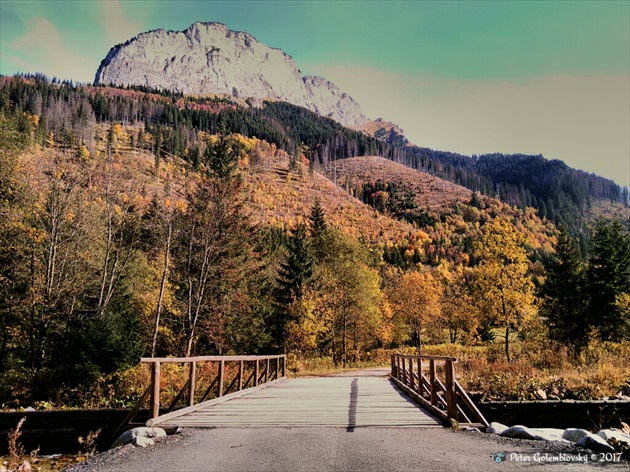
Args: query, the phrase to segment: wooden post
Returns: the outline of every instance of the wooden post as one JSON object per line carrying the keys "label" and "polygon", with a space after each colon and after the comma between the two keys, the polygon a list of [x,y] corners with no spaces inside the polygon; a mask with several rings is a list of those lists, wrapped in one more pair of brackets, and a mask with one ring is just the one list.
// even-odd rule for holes
{"label": "wooden post", "polygon": [[437,395],[436,374],[435,363],[434,359],[430,359],[430,383],[431,403],[433,406],[437,405]]}
{"label": "wooden post", "polygon": [[400,380],[402,380],[401,376],[400,363],[400,356],[396,356],[396,362],[397,378]]}
{"label": "wooden post", "polygon": [[276,360],[276,366],[275,379],[278,379],[279,377],[279,373],[280,357],[277,357]]}
{"label": "wooden post", "polygon": [[189,368],[189,374],[190,384],[189,391],[188,406],[192,406],[194,403],[194,399],[196,383],[196,361],[191,361]]}
{"label": "wooden post", "polygon": [[395,355],[393,354],[392,353],[390,357],[391,371],[391,376],[395,378],[396,377],[395,368]]}
{"label": "wooden post", "polygon": [[264,383],[267,383],[269,379],[270,361],[270,360],[267,356],[266,361],[266,365],[265,372]]}
{"label": "wooden post", "polygon": [[453,361],[449,359],[445,363],[445,385],[446,389],[447,409],[447,414],[449,418],[457,420],[457,403],[455,387],[454,382],[454,366]]}
{"label": "wooden post", "polygon": [[218,393],[217,397],[219,397],[223,396],[224,380],[224,360],[221,360],[219,364],[219,370],[218,377],[219,375],[218,388]]}
{"label": "wooden post", "polygon": [[423,396],[424,387],[422,377],[422,358],[418,356],[418,392],[421,397]]}
{"label": "wooden post", "polygon": [[412,390],[414,390],[414,384],[415,386],[414,377],[413,364],[413,360],[411,357],[409,360],[409,385]]}
{"label": "wooden post", "polygon": [[156,418],[159,416],[160,394],[160,361],[152,362],[152,366],[151,377],[152,387],[150,411],[150,418]]}
{"label": "wooden post", "polygon": [[406,360],[403,356],[403,382],[405,385],[409,385],[409,379],[407,379],[407,358]]}
{"label": "wooden post", "polygon": [[243,388],[243,378],[244,362],[242,359],[239,364],[238,384],[238,391],[242,390]]}
{"label": "wooden post", "polygon": [[283,366],[282,371],[283,377],[286,377],[286,367],[287,359],[286,355],[283,355]]}
{"label": "wooden post", "polygon": [[259,360],[260,359],[256,358],[255,363],[255,372],[254,377],[255,381],[254,385],[257,386],[258,386],[259,380]]}

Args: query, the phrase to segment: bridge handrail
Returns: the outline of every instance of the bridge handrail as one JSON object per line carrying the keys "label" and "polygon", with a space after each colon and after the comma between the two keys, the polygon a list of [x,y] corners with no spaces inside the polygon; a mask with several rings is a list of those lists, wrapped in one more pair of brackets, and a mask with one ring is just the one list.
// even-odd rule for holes
{"label": "bridge handrail", "polygon": [[[165,412],[169,416],[176,415],[173,411],[180,400],[185,399],[186,403],[186,409],[196,408],[203,403],[207,403],[214,400],[207,400],[215,389],[215,398],[227,397],[231,390],[230,398],[248,390],[258,388],[277,380],[286,378],[286,354],[274,355],[211,356],[145,358],[141,358],[140,363],[150,364],[151,374],[150,383],[134,407],[123,421],[114,434],[112,440],[130,423],[139,411],[141,406],[146,400],[150,398],[149,415],[149,423],[153,423],[160,416],[161,364],[166,363],[181,363],[188,364],[188,379]],[[198,362],[211,362],[218,363],[218,373],[198,402],[195,404],[196,376]],[[226,379],[225,368],[227,362],[238,363],[238,372],[226,389],[224,385]],[[253,363],[249,377],[246,376],[247,363]]]}
{"label": "bridge handrail", "polygon": [[420,355],[416,355],[400,354],[396,353],[391,355],[401,358],[409,359],[436,360],[445,360],[443,361],[449,360],[457,363],[457,358],[449,356],[438,356]]}
{"label": "bridge handrail", "polygon": [[185,363],[192,362],[215,361],[213,362],[222,361],[248,361],[284,358],[287,356],[285,355],[245,355],[241,356],[205,356],[183,357],[171,357],[141,358],[140,363],[153,363],[157,362],[164,363]]}
{"label": "bridge handrail", "polygon": [[[434,413],[444,421],[457,423],[461,420],[470,424],[470,420],[462,408],[463,405],[468,408],[469,412],[477,418],[483,427],[488,427],[488,422],[458,381],[456,380],[454,366],[457,361],[456,357],[444,356],[411,355],[392,353],[391,358],[391,377],[393,381],[414,399]],[[443,363],[444,383],[439,378],[436,363]],[[429,376],[425,375],[423,367],[423,361],[428,361],[428,370]],[[417,371],[414,371],[414,363]]]}

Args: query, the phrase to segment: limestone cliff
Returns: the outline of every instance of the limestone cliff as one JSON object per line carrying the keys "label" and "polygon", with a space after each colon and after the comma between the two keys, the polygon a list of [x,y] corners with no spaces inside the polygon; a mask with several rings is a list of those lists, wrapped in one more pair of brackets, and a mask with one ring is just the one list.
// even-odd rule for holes
{"label": "limestone cliff", "polygon": [[160,29],[140,34],[123,44],[113,47],[102,62],[95,76],[95,84],[140,85],[177,91],[187,94],[223,94],[243,99],[247,98],[280,100],[304,107],[338,121],[347,126],[357,126],[367,121],[358,103],[331,82],[319,77],[303,76],[291,57],[280,50],[266,46],[247,33],[228,30],[226,25],[219,23],[194,23],[187,30],[179,32]]}

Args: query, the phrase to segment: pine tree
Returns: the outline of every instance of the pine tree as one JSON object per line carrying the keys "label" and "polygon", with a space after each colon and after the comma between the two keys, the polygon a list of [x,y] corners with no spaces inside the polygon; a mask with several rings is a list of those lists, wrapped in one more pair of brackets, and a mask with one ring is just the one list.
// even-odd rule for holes
{"label": "pine tree", "polygon": [[543,301],[541,307],[541,315],[546,318],[550,331],[551,338],[571,347],[577,355],[588,342],[588,335],[589,327],[587,315],[587,305],[584,290],[584,271],[583,264],[579,256],[578,248],[573,240],[564,230],[560,235],[556,251],[556,256],[547,269],[547,277],[542,291]]}
{"label": "pine tree", "polygon": [[630,293],[630,236],[619,221],[610,222],[603,219],[597,222],[593,239],[587,275],[589,299],[589,315],[590,323],[599,330],[599,335],[602,340],[620,341],[623,337],[624,319],[616,302],[618,297],[625,293]]}
{"label": "pine tree", "polygon": [[206,164],[210,175],[217,178],[222,179],[232,176],[236,172],[238,165],[238,159],[243,155],[244,147],[242,143],[236,138],[221,131],[218,136],[216,141],[209,143],[204,154]]}
{"label": "pine tree", "polygon": [[329,238],[328,228],[323,210],[318,199],[316,199],[313,205],[308,219],[309,223],[309,228],[312,241],[313,257],[314,255],[315,260],[320,261],[324,258],[327,250],[327,241]]}
{"label": "pine tree", "polygon": [[287,246],[288,253],[285,260],[280,266],[277,280],[278,286],[275,292],[276,303],[277,307],[277,317],[275,325],[273,328],[275,337],[277,342],[282,345],[286,342],[285,338],[286,332],[286,326],[290,319],[288,307],[291,303],[301,298],[307,281],[310,279],[313,269],[313,264],[305,228],[304,224],[298,224],[292,233]]}

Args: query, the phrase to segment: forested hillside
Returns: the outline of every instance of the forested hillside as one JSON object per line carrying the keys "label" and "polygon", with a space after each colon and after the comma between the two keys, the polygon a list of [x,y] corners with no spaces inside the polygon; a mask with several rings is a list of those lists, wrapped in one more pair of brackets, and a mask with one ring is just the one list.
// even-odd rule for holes
{"label": "forested hillside", "polygon": [[617,342],[629,338],[630,237],[622,224],[603,220],[596,225],[588,258],[572,258],[575,241],[529,207],[519,208],[377,157],[336,159],[375,150],[392,151],[383,142],[286,104],[268,104],[264,109],[245,109],[222,99],[194,99],[172,94],[51,83],[37,77],[0,79],[0,403],[10,407],[49,402],[67,405],[102,404],[116,389],[127,399],[125,373],[144,355],[172,355],[287,352],[300,359],[326,359],[338,366],[366,360],[377,349],[447,342],[474,345],[489,342],[500,332],[509,362],[515,340],[551,340],[580,353],[594,341]]}
{"label": "forested hillside", "polygon": [[[11,102],[17,109],[31,115],[41,116],[42,120],[35,132],[35,137],[41,142],[49,131],[65,141],[83,141],[90,145],[90,130],[95,122],[145,123],[145,127],[161,135],[159,146],[178,156],[193,159],[197,156],[195,131],[216,132],[220,123],[228,131],[264,140],[286,151],[292,156],[306,155],[314,167],[325,166],[333,160],[354,156],[377,155],[453,182],[485,195],[499,198],[506,203],[524,208],[530,206],[539,210],[540,216],[548,218],[581,239],[581,247],[585,252],[584,219],[594,201],[603,200],[629,205],[628,192],[609,180],[571,168],[560,161],[546,159],[542,156],[491,154],[471,157],[453,153],[412,146],[393,128],[369,128],[369,132],[352,130],[303,108],[280,102],[266,102],[262,108],[244,107],[229,99],[185,97],[173,92],[151,90],[141,87],[126,90],[107,87],[74,86],[70,83],[53,84],[40,75],[25,78],[1,78],[0,104]],[[62,136],[60,132],[68,133],[68,128],[73,130],[72,136]]]}

